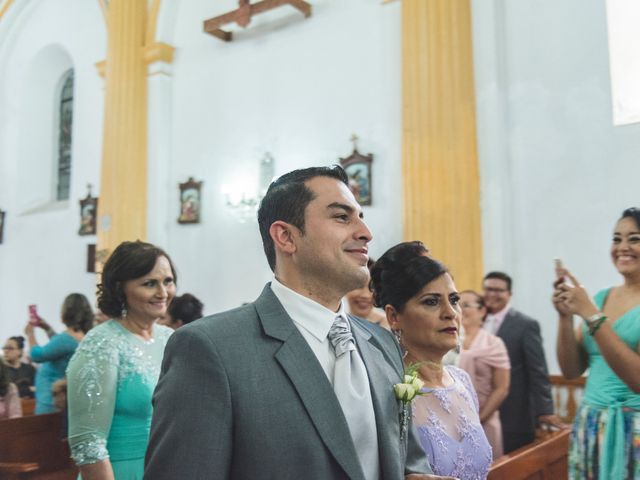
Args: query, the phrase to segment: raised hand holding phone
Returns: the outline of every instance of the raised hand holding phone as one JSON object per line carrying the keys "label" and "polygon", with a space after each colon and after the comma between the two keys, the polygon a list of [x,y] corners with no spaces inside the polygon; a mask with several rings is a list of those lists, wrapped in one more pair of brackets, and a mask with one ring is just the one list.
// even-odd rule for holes
{"label": "raised hand holding phone", "polygon": [[34,326],[38,326],[41,324],[41,320],[37,312],[37,306],[34,304],[32,304],[28,306],[29,316],[29,323]]}

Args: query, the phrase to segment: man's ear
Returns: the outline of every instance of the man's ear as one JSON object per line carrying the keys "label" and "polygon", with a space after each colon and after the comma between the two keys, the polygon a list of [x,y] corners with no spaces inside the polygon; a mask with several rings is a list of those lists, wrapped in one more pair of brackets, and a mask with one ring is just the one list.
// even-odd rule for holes
{"label": "man's ear", "polygon": [[395,307],[390,304],[386,304],[384,310],[386,315],[387,321],[392,330],[401,330],[399,315]]}
{"label": "man's ear", "polygon": [[295,227],[288,223],[280,220],[276,221],[270,226],[269,233],[274,243],[275,250],[290,255],[296,252],[297,248],[294,236],[294,231]]}

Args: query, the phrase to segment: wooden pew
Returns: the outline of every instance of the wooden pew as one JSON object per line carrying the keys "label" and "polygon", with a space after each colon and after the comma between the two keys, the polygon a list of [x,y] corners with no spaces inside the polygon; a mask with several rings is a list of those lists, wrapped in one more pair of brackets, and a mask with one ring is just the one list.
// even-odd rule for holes
{"label": "wooden pew", "polygon": [[0,421],[0,478],[4,480],[24,479],[39,480],[76,480],[78,471],[71,461],[69,448],[66,440],[60,440],[60,433],[63,426],[63,416],[59,413],[37,415]]}
{"label": "wooden pew", "polygon": [[550,433],[543,439],[496,459],[489,471],[488,480],[560,480],[567,479],[568,473],[568,452],[570,431],[568,429]]}

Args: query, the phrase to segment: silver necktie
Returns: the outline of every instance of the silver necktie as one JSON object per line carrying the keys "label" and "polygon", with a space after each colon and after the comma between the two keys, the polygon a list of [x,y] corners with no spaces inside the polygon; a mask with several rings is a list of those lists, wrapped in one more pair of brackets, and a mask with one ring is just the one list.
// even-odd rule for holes
{"label": "silver necktie", "polygon": [[340,314],[335,320],[328,334],[329,340],[334,349],[336,360],[334,371],[334,391],[343,410],[362,469],[367,480],[376,480],[380,478],[378,451],[377,432],[369,382],[365,365],[358,353],[348,321]]}

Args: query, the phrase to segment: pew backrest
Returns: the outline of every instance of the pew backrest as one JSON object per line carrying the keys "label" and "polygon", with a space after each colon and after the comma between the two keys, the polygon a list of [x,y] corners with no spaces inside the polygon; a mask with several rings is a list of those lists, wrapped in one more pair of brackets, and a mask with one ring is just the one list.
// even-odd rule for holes
{"label": "pew backrest", "polygon": [[11,463],[38,464],[38,472],[46,472],[67,469],[71,463],[68,443],[60,438],[64,419],[63,415],[59,413],[54,413],[1,420],[0,423],[0,463]]}
{"label": "pew backrest", "polygon": [[496,460],[489,471],[488,480],[557,480],[566,479],[568,474],[568,454],[570,430],[566,429],[549,434],[544,439],[523,447]]}

